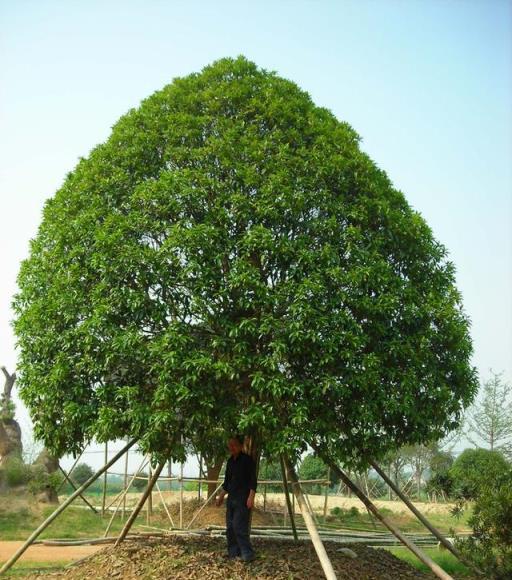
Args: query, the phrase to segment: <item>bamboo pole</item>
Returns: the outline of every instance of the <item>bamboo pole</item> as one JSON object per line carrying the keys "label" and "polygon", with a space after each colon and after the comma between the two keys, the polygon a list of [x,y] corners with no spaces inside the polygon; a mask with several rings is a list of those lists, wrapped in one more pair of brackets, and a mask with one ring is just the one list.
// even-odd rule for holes
{"label": "bamboo pole", "polygon": [[144,492],[137,505],[130,515],[121,532],[115,544],[116,547],[123,541],[131,528],[137,517],[143,507],[157,480],[166,462],[161,462],[153,474],[147,488]]}
{"label": "bamboo pole", "polygon": [[133,474],[131,479],[126,489],[122,493],[122,495],[119,499],[113,514],[112,515],[103,537],[107,537],[113,522],[118,512],[120,506],[123,501],[125,502],[126,496],[131,486],[135,480],[137,473],[141,471],[145,466],[147,458],[144,456],[137,471]]}
{"label": "bamboo pole", "polygon": [[289,493],[288,482],[286,474],[286,468],[283,457],[284,456],[280,455],[280,460],[282,473],[284,493],[285,493],[286,504],[288,509],[290,520],[291,525],[293,532],[294,541],[297,542],[298,540],[298,536],[295,523],[295,519],[293,511]]}
{"label": "bamboo pole", "polygon": [[[60,465],[59,463],[59,468],[62,473],[64,476],[65,480],[67,480],[75,491],[77,490],[77,486],[75,484]],[[79,497],[87,504],[94,513],[98,513],[98,512],[94,506],[80,493]]]}
{"label": "bamboo pole", "polygon": [[163,505],[172,527],[174,527],[174,523],[171,515],[169,511],[166,503],[160,488],[158,484],[158,482],[156,482],[156,487]]}
{"label": "bamboo pole", "polygon": [[[126,490],[127,486],[128,478],[128,470],[129,452],[127,452],[125,458],[124,470],[123,485],[123,491]],[[126,492],[123,496],[122,518],[123,522],[125,518],[126,508]]]}
{"label": "bamboo pole", "polygon": [[309,511],[305,500],[294,468],[290,461],[287,457],[282,457],[287,471],[288,479],[290,481],[305,523],[321,565],[327,580],[336,580],[336,575],[319,534],[314,521]]}
{"label": "bamboo pole", "polygon": [[182,462],[180,466],[180,492],[179,521],[179,525],[180,529],[183,529],[183,508],[184,492],[183,471],[184,467]]}
{"label": "bamboo pole", "polygon": [[[107,471],[104,472],[103,483],[102,504],[102,517],[104,516],[105,510],[106,499],[107,481]],[[108,461],[108,442],[105,442],[104,457],[104,463],[105,465]]]}
{"label": "bamboo pole", "polygon": [[428,519],[418,510],[405,494],[404,495],[401,491],[380,467],[376,462],[372,461],[369,463],[377,473],[389,487],[405,504],[409,509],[428,530],[438,539],[440,543],[456,557],[460,561],[467,566],[473,569],[477,572],[481,574],[481,571],[475,569],[473,565],[466,560],[453,545],[452,543],[448,541],[436,527],[430,523]]}
{"label": "bamboo pole", "polygon": [[0,570],[0,574],[5,572],[12,567],[12,566],[42,532],[85,490],[104,473],[131,447],[136,443],[136,439],[133,439],[121,450],[105,465],[91,477],[61,505],[34,531],[26,541],[2,567]]}
{"label": "bamboo pole", "polygon": [[417,557],[426,565],[430,568],[435,575],[441,580],[453,580],[453,578],[448,574],[436,563],[417,546],[399,531],[386,517],[382,515],[374,504],[348,476],[316,445],[312,444],[313,447],[324,461],[340,478],[349,489],[355,493],[371,513],[385,525],[397,538],[402,543]]}
{"label": "bamboo pole", "polygon": [[328,468],[327,478],[327,482],[328,482],[325,487],[325,495],[324,500],[323,513],[324,523],[325,523],[327,515],[328,505],[328,500],[330,484],[330,468]]}
{"label": "bamboo pole", "polygon": [[222,481],[210,495],[205,502],[196,513],[186,527],[186,529],[189,529],[192,524],[197,518],[202,511],[215,495],[222,485]]}
{"label": "bamboo pole", "polygon": [[202,470],[202,454],[200,454],[199,457],[199,477],[198,494],[198,498],[199,502],[201,500],[202,476],[203,475]]}
{"label": "bamboo pole", "polygon": [[[71,468],[68,472],[68,474],[70,477],[73,470],[74,470],[79,461],[83,455],[84,452],[82,451],[77,457],[74,462]],[[62,480],[56,490],[56,493],[58,493],[64,484],[66,480]],[[60,468],[60,463],[59,466]]]}
{"label": "bamboo pole", "polygon": [[[147,503],[147,514],[146,512],[147,525],[149,526],[151,525],[152,505],[152,491],[149,492]],[[151,465],[150,463],[148,470],[148,488],[150,484],[152,476],[152,470]]]}

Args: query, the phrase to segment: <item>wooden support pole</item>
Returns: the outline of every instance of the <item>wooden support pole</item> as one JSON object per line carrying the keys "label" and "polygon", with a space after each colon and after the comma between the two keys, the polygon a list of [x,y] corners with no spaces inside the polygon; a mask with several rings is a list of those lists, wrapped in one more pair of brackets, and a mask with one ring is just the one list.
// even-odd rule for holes
{"label": "wooden support pole", "polygon": [[158,482],[156,482],[156,487],[163,505],[172,527],[174,527],[174,523],[171,515],[169,511],[164,497],[158,484]]}
{"label": "wooden support pole", "polygon": [[286,468],[283,457],[284,456],[280,455],[280,460],[282,473],[283,483],[284,492],[292,529],[293,533],[294,541],[297,542],[298,540],[298,536],[295,523],[295,519],[291,502],[290,497],[287,477],[286,472]]}
{"label": "wooden support pole", "polygon": [[180,529],[183,529],[183,511],[184,491],[183,472],[184,468],[183,461],[180,466],[180,499],[179,520],[179,525]]}
{"label": "wooden support pole", "polygon": [[131,528],[137,517],[144,505],[148,497],[156,483],[160,474],[163,469],[165,462],[161,462],[153,474],[151,479],[147,487],[135,508],[130,515],[121,532],[115,544],[116,547],[123,541]]}
{"label": "wooden support pole", "polygon": [[316,445],[312,444],[313,448],[324,461],[340,478],[347,487],[356,494],[370,512],[397,537],[398,540],[411,550],[413,554],[432,570],[433,573],[441,580],[453,580],[453,578],[448,574],[426,554],[417,546],[399,531],[386,517],[382,515],[374,504],[348,476]]}
{"label": "wooden support pole", "polygon": [[[75,468],[81,458],[83,454],[83,450],[82,453],[79,454],[75,460],[71,468],[68,472],[68,475],[71,476],[72,472]],[[66,480],[62,480],[56,490],[56,493],[58,493],[64,484]]]}
{"label": "wooden support pole", "polygon": [[283,458],[287,473],[288,479],[291,483],[294,494],[295,495],[305,523],[313,543],[314,547],[327,580],[336,580],[336,575],[319,534],[314,521],[309,511],[304,497],[294,468],[289,459],[285,455]]}
{"label": "wooden support pole", "polygon": [[202,454],[200,454],[199,457],[199,473],[198,492],[198,498],[199,502],[201,500],[202,476],[203,475],[202,470]]}
{"label": "wooden support pole", "polygon": [[452,543],[448,541],[436,527],[432,525],[429,521],[400,490],[376,462],[372,461],[369,463],[377,473],[389,487],[405,504],[409,509],[418,519],[439,541],[442,545],[454,555],[457,559],[470,568],[475,570],[477,573],[482,574],[482,572],[477,569],[462,556]]}
{"label": "wooden support pole", "polygon": [[133,439],[121,450],[105,465],[92,476],[62,504],[34,531],[26,541],[2,567],[0,570],[0,574],[5,572],[12,567],[12,566],[36,539],[71,503],[116,462],[131,447],[136,443],[136,439]]}
{"label": "wooden support pole", "polygon": [[203,505],[199,509],[192,518],[191,520],[186,527],[186,530],[190,528],[192,524],[203,510],[208,504],[211,500],[213,498],[214,498],[218,490],[222,487],[223,483],[224,482],[221,482],[207,499]]}
{"label": "wooden support pole", "polygon": [[144,456],[139,467],[135,472],[132,477],[126,488],[123,490],[122,495],[118,498],[118,502],[105,531],[104,537],[107,537],[113,522],[118,512],[120,506],[122,502],[125,502],[126,496],[131,486],[136,478],[138,473],[143,469],[147,460]]}
{"label": "wooden support pole", "polygon": [[[127,452],[125,458],[124,470],[123,485],[123,491],[126,491],[127,487],[128,477],[128,468],[129,456],[129,452]],[[123,496],[122,518],[123,522],[125,518],[126,508],[126,493],[124,493]]]}
{"label": "wooden support pole", "polygon": [[[102,516],[104,516],[105,510],[106,501],[107,481],[107,471],[104,472],[103,481],[102,503]],[[104,455],[104,464],[107,464],[108,460],[108,442],[105,442]]]}
{"label": "wooden support pole", "polygon": [[[59,463],[59,468],[62,473],[64,477],[69,483],[75,491],[78,489],[76,485],[75,484],[64,470]],[[94,513],[98,513],[98,512],[94,506],[80,493],[79,497],[83,500],[86,504]]]}
{"label": "wooden support pole", "polygon": [[323,513],[324,523],[325,523],[327,515],[328,507],[328,500],[330,484],[330,468],[328,468],[327,478],[327,482],[325,486],[325,495],[324,500]]}
{"label": "wooden support pole", "polygon": [[[148,526],[151,525],[152,505],[152,491],[150,491],[147,501],[147,515],[146,513],[147,522],[146,522]],[[151,483],[152,473],[151,462],[148,469],[148,488],[150,484]]]}

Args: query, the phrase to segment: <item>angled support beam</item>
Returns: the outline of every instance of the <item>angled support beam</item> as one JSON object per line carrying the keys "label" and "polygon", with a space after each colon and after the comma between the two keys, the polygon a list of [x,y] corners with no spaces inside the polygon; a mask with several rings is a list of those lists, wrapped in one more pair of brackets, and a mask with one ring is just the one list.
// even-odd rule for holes
{"label": "angled support beam", "polygon": [[283,456],[281,453],[280,460],[282,473],[284,492],[292,529],[293,533],[294,541],[297,542],[298,540],[298,536],[295,523],[294,511],[291,503],[286,472],[286,468]]}
{"label": "angled support beam", "polygon": [[298,481],[298,478],[294,468],[288,457],[284,456],[283,458],[287,473],[288,479],[292,486],[293,491],[298,503],[314,547],[327,580],[336,580],[336,575],[334,569],[326,551],[317,529],[314,519],[312,517]]}
{"label": "angled support beam", "polygon": [[441,580],[453,580],[453,578],[448,574],[435,562],[417,546],[397,529],[388,519],[381,514],[376,506],[364,493],[338,466],[330,457],[326,455],[318,445],[311,443],[313,448],[324,461],[340,478],[347,487],[353,491],[371,513],[392,533],[403,544],[421,561],[432,570],[433,573]]}
{"label": "angled support beam", "polygon": [[[77,487],[65,471],[59,464],[59,468],[62,473],[64,477],[69,483],[76,492],[77,488]],[[94,513],[98,513],[97,509],[80,493],[79,496],[85,503]]]}
{"label": "angled support beam", "polygon": [[115,544],[116,547],[123,541],[131,528],[137,517],[144,505],[148,497],[156,483],[165,464],[165,462],[161,462],[153,474],[149,482],[147,487],[139,501],[137,505],[131,514],[123,528]]}
{"label": "angled support beam", "polygon": [[453,545],[452,543],[448,541],[436,527],[430,523],[428,519],[418,510],[405,494],[403,493],[380,467],[375,461],[370,461],[370,464],[377,473],[389,487],[404,503],[417,518],[439,541],[444,547],[448,550],[462,563],[480,575],[484,574],[479,570],[474,568],[474,566],[465,559]]}

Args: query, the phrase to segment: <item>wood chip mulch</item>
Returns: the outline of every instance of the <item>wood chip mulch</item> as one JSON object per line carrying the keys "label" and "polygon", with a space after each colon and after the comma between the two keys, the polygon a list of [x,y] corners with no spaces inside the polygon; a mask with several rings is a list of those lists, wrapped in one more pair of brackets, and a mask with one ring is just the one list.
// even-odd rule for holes
{"label": "wood chip mulch", "polygon": [[[233,561],[225,558],[225,541],[221,538],[199,537],[175,537],[126,541],[119,547],[109,546],[82,562],[62,571],[43,574],[33,574],[27,577],[31,579],[44,577],[71,580],[82,580],[88,578],[95,580],[239,580],[253,579],[260,580],[319,580],[325,578],[311,543],[260,539],[254,539],[253,544],[257,553],[257,559],[247,564],[237,560]],[[341,547],[339,543],[324,542],[339,580],[371,580],[430,579],[434,577],[421,572],[384,550],[371,548],[357,544],[345,545],[357,554],[357,559],[336,551]]]}

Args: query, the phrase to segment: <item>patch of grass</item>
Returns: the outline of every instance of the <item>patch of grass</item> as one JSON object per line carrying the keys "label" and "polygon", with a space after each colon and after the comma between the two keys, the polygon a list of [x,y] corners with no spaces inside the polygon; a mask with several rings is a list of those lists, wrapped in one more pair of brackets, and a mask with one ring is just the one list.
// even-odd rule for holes
{"label": "patch of grass", "polygon": [[51,572],[62,570],[63,567],[70,563],[67,561],[35,562],[25,561],[24,562],[18,563],[5,574],[5,577],[23,577],[38,571]]}
{"label": "patch of grass", "polygon": [[[422,550],[446,572],[451,575],[457,575],[457,577],[473,577],[473,574],[449,552],[435,548],[426,548]],[[386,549],[402,560],[407,562],[419,570],[427,572],[430,569],[405,547],[393,547]]]}
{"label": "patch of grass", "polygon": [[[319,519],[325,524],[355,530],[371,530],[375,529],[383,531],[387,529],[374,517],[364,510],[346,509],[338,507],[332,509],[325,521],[323,517]],[[467,522],[472,510],[468,509],[461,517],[456,518],[449,513],[441,513],[433,512],[426,515],[427,519],[444,534],[450,535],[452,530],[459,532],[468,531],[470,528]],[[388,520],[394,524],[402,531],[408,533],[428,533],[423,525],[412,513],[408,512],[404,505],[404,511],[399,514],[385,507],[379,509],[380,513],[385,516]]]}

